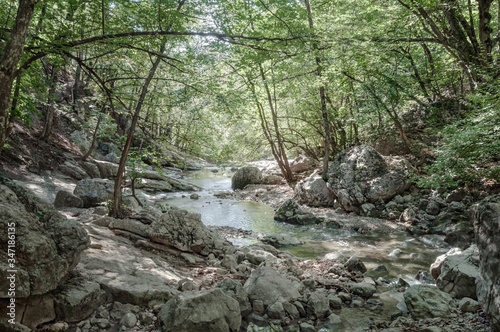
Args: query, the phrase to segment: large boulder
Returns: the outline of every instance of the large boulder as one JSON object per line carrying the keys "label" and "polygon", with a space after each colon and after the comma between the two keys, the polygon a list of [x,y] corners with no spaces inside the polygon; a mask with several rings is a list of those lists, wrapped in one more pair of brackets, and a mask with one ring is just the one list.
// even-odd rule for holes
{"label": "large boulder", "polygon": [[103,161],[95,160],[95,164],[97,165],[99,172],[102,178],[107,178],[111,179],[115,178],[118,172],[119,165],[115,163]]}
{"label": "large boulder", "polygon": [[67,191],[61,190],[56,194],[56,196],[54,201],[54,205],[56,208],[69,207],[74,207],[79,208],[83,207],[83,200],[79,197]]}
{"label": "large boulder", "polygon": [[431,276],[435,279],[437,279],[441,273],[443,263],[445,259],[449,256],[454,255],[458,255],[462,253],[462,250],[459,248],[452,248],[447,252],[437,257],[435,261],[431,264],[430,268],[430,272]]}
{"label": "large boulder", "polygon": [[436,287],[429,285],[420,284],[409,287],[403,294],[405,303],[411,315],[414,319],[424,319],[440,317],[449,317],[452,311],[452,307],[450,305],[452,299],[450,295],[441,291]]}
{"label": "large boulder", "polygon": [[326,293],[317,291],[310,294],[310,295],[307,301],[307,311],[308,315],[313,315],[319,318],[324,316],[330,313],[330,307],[328,298]]}
{"label": "large boulder", "polygon": [[58,166],[58,170],[62,172],[62,173],[71,177],[77,180],[79,180],[89,178],[89,176],[85,170],[76,162],[72,160],[66,160],[64,163]]}
{"label": "large boulder", "polygon": [[167,182],[173,187],[175,191],[193,191],[201,189],[200,187],[191,184],[179,179],[175,179],[170,177],[165,177],[165,181],[169,181]]}
{"label": "large boulder", "polygon": [[185,292],[169,300],[163,307],[158,315],[161,326],[164,332],[236,332],[240,330],[241,320],[240,307],[237,301],[229,296],[225,295],[223,291],[217,287],[208,291],[198,292]]}
{"label": "large boulder", "polygon": [[135,186],[137,189],[141,189],[144,191],[153,193],[158,192],[170,192],[174,191],[174,189],[171,184],[167,181],[142,178],[142,179],[137,180]]}
{"label": "large boulder", "polygon": [[305,211],[292,199],[289,199],[282,204],[275,212],[274,219],[278,221],[285,222],[298,225],[305,225],[321,223],[323,219],[316,217],[313,213]]}
{"label": "large boulder", "polygon": [[329,190],[325,181],[319,176],[313,176],[306,178],[297,183],[294,190],[294,199],[300,204],[304,204],[310,206],[320,207],[322,206],[329,207],[333,206],[334,202],[334,198],[332,194]]}
{"label": "large boulder", "polygon": [[171,246],[183,251],[188,251],[197,253],[203,255],[207,255],[214,251],[222,251],[225,244],[223,240],[219,238],[216,234],[212,232],[202,223],[200,214],[190,212],[180,209],[174,209],[164,213],[160,219],[153,222],[147,230],[147,236],[153,241]]}
{"label": "large boulder", "polygon": [[480,258],[479,273],[477,281],[477,297],[485,312],[494,331],[500,331],[500,246],[500,196],[498,194],[485,199],[477,206],[474,217],[474,225],[476,237],[476,241],[479,251]]}
{"label": "large boulder", "polygon": [[[192,191],[200,189],[200,188],[179,179],[175,179],[159,173],[160,172],[144,169],[140,169],[140,178],[135,182],[135,188],[150,192],[156,192],[163,191],[161,192],[184,191]],[[95,160],[95,164],[97,165],[98,171],[102,178],[115,179],[118,172],[119,165],[117,163]],[[127,168],[127,173],[131,170]]]}
{"label": "large boulder", "polygon": [[261,242],[271,245],[276,248],[280,248],[299,245],[303,244],[304,243],[297,238],[288,234],[284,233],[281,234],[278,234],[265,236],[261,238]]}
{"label": "large boulder", "polygon": [[341,206],[347,211],[353,211],[358,212],[362,204],[367,203],[377,203],[381,201],[386,202],[398,194],[400,194],[408,188],[410,184],[408,177],[408,163],[404,160],[385,158],[372,148],[368,146],[362,145],[340,153],[336,156],[328,172],[328,187],[337,198]]}
{"label": "large boulder", "polygon": [[265,306],[269,306],[280,300],[290,301],[290,300],[299,298],[301,296],[299,292],[300,286],[299,284],[294,284],[284,276],[272,268],[270,267],[261,267],[256,269],[255,269],[245,283],[243,287],[252,302],[258,300],[262,301]]}
{"label": "large boulder", "polygon": [[80,164],[82,167],[87,173],[91,178],[99,178],[101,177],[99,169],[97,165],[93,162],[85,161],[81,161]]}
{"label": "large boulder", "polygon": [[71,140],[79,147],[82,152],[87,152],[91,146],[91,142],[88,136],[89,136],[88,131],[86,130],[80,130],[78,131],[74,131],[70,136]]}
{"label": "large boulder", "polygon": [[365,265],[358,257],[354,256],[351,256],[344,265],[345,268],[349,271],[358,271],[362,273],[364,273],[368,270],[367,269]]}
{"label": "large boulder", "polygon": [[138,220],[130,219],[127,218],[123,219],[118,219],[112,218],[112,220],[108,226],[111,229],[116,230],[120,230],[124,231],[141,236],[142,237],[147,238],[147,233],[149,229],[149,226],[145,224]]}
{"label": "large boulder", "polygon": [[450,255],[445,258],[441,267],[441,273],[437,279],[436,283],[438,288],[443,291],[450,294],[452,297],[460,299],[464,297],[468,297],[473,299],[477,299],[476,292],[476,279],[479,273],[478,268],[478,252],[477,247],[474,245],[460,254],[456,255]]}
{"label": "large boulder", "polygon": [[[56,318],[54,307],[54,301],[52,295],[48,294],[36,295],[25,298],[16,298],[14,303],[10,303],[10,299],[0,299],[0,314],[2,315],[0,319],[0,331],[38,331],[37,327],[42,324],[52,321]],[[14,320],[16,324],[11,324],[12,321],[8,322],[7,319],[14,318],[8,314],[10,314],[12,309],[8,309],[8,305],[15,304],[14,312],[16,316]]]}
{"label": "large boulder", "polygon": [[365,282],[360,282],[362,283],[351,283],[350,286],[350,290],[352,294],[359,296],[366,299],[370,298],[374,294],[375,294],[377,290],[375,286],[373,284]]}
{"label": "large boulder", "polygon": [[231,186],[233,190],[240,189],[244,189],[245,186],[249,184],[259,184],[262,180],[262,172],[256,167],[242,167],[236,171],[232,178],[232,182]]}
{"label": "large boulder", "polygon": [[58,319],[68,322],[78,322],[90,316],[98,307],[106,302],[106,293],[97,282],[81,280],[72,280],[59,288],[55,296],[55,311]]}
{"label": "large boulder", "polygon": [[298,173],[310,170],[314,165],[310,158],[309,158],[305,156],[301,155],[296,158],[290,163],[290,170],[295,173]]}
{"label": "large boulder", "polygon": [[223,290],[225,294],[229,296],[238,301],[240,308],[240,310],[243,317],[251,313],[252,309],[248,296],[248,294],[244,291],[243,287],[239,281],[229,278],[224,279],[217,284],[217,288],[219,288]]}
{"label": "large boulder", "polygon": [[96,206],[100,203],[105,202],[113,198],[114,182],[107,179],[83,179],[78,182],[74,190],[73,194],[81,198],[83,202],[84,207],[92,207]]}
{"label": "large boulder", "polygon": [[[12,297],[9,292],[11,281],[15,281],[15,297],[19,298],[43,294],[55,289],[64,282],[70,270],[78,263],[81,253],[90,243],[87,233],[81,226],[58,213],[51,205],[44,203],[24,189],[11,185],[0,184],[0,226],[3,231],[0,234],[0,256],[5,257],[0,263],[0,298]],[[16,270],[15,278],[8,279],[12,274],[7,270]]]}
{"label": "large boulder", "polygon": [[162,212],[158,209],[152,206],[147,206],[142,208],[138,214],[132,216],[132,218],[139,220],[143,223],[146,224],[150,224],[159,219],[162,217]]}

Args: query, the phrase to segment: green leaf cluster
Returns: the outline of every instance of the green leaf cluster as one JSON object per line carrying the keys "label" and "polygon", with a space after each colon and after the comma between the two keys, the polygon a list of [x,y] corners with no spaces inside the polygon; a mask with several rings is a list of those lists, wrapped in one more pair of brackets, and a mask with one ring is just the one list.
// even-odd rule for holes
{"label": "green leaf cluster", "polygon": [[481,186],[497,183],[500,178],[500,104],[497,96],[485,95],[476,95],[473,101],[477,106],[467,118],[444,127],[442,140],[435,150],[436,157],[432,164],[426,169],[429,176],[420,178],[419,184],[423,186],[448,189],[466,185],[470,187]]}

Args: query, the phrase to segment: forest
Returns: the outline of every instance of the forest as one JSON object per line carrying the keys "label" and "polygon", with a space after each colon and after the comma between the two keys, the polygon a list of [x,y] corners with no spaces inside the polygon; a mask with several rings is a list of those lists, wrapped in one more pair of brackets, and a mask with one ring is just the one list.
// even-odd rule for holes
{"label": "forest", "polygon": [[[286,160],[300,153],[317,160],[328,160],[345,148],[362,143],[386,145],[386,153],[407,153],[422,159],[423,166],[416,175],[423,186],[446,187],[461,185],[480,185],[498,179],[499,123],[499,4],[492,1],[362,1],[355,4],[349,1],[104,1],[5,1],[1,4],[1,65],[0,144],[4,145],[14,121],[22,121],[28,125],[33,116],[43,116],[46,123],[40,138],[49,139],[54,119],[59,112],[75,112],[81,119],[83,128],[126,146],[125,136],[131,127],[159,145],[170,146],[217,163],[232,160],[248,160],[273,157],[279,162],[285,179],[293,180]],[[134,154],[154,153],[150,145]]]}
{"label": "forest", "polygon": [[0,233],[0,329],[8,331],[187,331],[191,332],[442,331],[500,332],[500,279],[498,275],[500,223],[500,0],[0,0],[0,226],[6,229]]}

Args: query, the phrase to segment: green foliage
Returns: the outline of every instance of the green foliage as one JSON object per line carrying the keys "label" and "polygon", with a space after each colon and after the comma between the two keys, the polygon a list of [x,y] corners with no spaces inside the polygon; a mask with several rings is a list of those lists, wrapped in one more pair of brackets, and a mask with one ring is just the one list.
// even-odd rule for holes
{"label": "green foliage", "polygon": [[488,105],[478,109],[466,119],[445,127],[443,131],[443,140],[435,151],[437,155],[431,166],[427,167],[428,176],[420,179],[419,184],[423,186],[448,189],[458,186],[484,184],[492,180],[500,180],[500,111],[498,99],[492,105],[490,100],[482,95],[481,99]]}
{"label": "green foliage", "polygon": [[[271,141],[281,137],[287,153],[304,153],[319,159],[325,135],[318,90],[324,86],[327,97],[327,118],[332,134],[331,143],[334,153],[358,143],[371,143],[390,133],[399,137],[397,130],[412,132],[418,123],[441,131],[442,139],[436,147],[436,161],[427,169],[431,177],[419,179],[421,184],[436,187],[448,187],[498,178],[498,99],[493,92],[500,86],[497,81],[478,93],[490,76],[495,77],[495,67],[462,55],[470,39],[462,40],[448,16],[461,13],[477,26],[478,18],[477,4],[458,1],[456,7],[446,9],[439,0],[391,1],[360,0],[310,1],[314,27],[310,27],[304,1],[273,0],[185,1],[180,9],[178,0],[124,1],[76,1],[47,0],[37,5],[19,67],[23,69],[17,106],[12,115],[28,124],[48,99],[47,82],[50,66],[56,66],[62,77],[58,88],[65,87],[67,96],[78,71],[81,82],[78,99],[85,114],[84,129],[93,130],[98,117],[104,116],[98,134],[98,139],[123,145],[126,136],[118,134],[120,118],[130,117],[159,46],[165,44],[164,58],[150,85],[139,119],[140,139],[147,145],[154,141],[156,151],[164,146],[218,163],[271,157],[270,148],[261,126],[258,104],[264,105],[261,113],[274,128],[266,90],[258,68],[263,66],[276,116],[276,130],[268,131]],[[170,158],[148,151],[145,145],[141,151],[132,150],[129,160],[130,177],[140,177],[144,159],[160,164],[160,159]],[[15,19],[16,1],[3,1],[0,7],[0,46],[4,45]],[[461,101],[471,97],[470,114],[454,112],[455,106],[449,101]],[[491,9],[493,36],[498,35],[498,10]],[[227,34],[219,37],[185,36],[186,32]],[[176,35],[130,35],[148,31],[157,32],[174,31]],[[498,54],[493,52],[488,60],[490,65],[498,62]],[[434,35],[437,28],[446,36],[441,40]],[[428,20],[418,15],[420,9],[428,12]],[[71,99],[63,110],[71,111]],[[437,24],[429,28],[430,19]],[[396,129],[399,120],[403,127]],[[316,74],[319,66],[323,74]]]}
{"label": "green foliage", "polygon": [[139,179],[143,177],[146,164],[144,164],[143,159],[149,154],[142,150],[135,148],[131,148],[127,160],[127,164],[128,170],[126,176],[132,180]]}
{"label": "green foliage", "polygon": [[6,142],[3,146],[2,150],[3,148],[3,150],[12,149],[13,147],[7,143]]}
{"label": "green foliage", "polygon": [[[109,142],[119,143],[120,139],[117,133],[117,125],[115,121],[109,116],[105,114],[99,114],[102,118],[97,137],[101,140]],[[87,124],[87,128],[90,130],[93,130],[95,126],[96,118],[95,121],[92,121]]]}
{"label": "green foliage", "polygon": [[114,204],[114,200],[112,199],[110,200],[109,200],[104,203],[103,203],[106,208],[107,208],[107,209],[109,213],[112,209]]}

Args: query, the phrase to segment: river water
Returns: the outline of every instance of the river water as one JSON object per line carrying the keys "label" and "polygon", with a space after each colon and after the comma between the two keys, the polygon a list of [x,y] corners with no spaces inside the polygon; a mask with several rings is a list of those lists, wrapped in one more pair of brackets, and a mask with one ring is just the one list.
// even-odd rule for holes
{"label": "river water", "polygon": [[[245,202],[222,198],[217,198],[214,194],[223,191],[231,190],[231,179],[232,173],[227,170],[204,169],[196,172],[183,173],[184,180],[203,188],[198,194],[200,198],[196,200],[188,198],[191,193],[180,192],[160,194],[150,198],[159,201],[163,201],[169,205],[200,213],[203,221],[206,225],[229,226],[245,230],[251,230],[259,236],[282,234],[289,234],[301,240],[303,244],[283,249],[298,257],[309,259],[329,258],[334,259],[343,257],[347,258],[354,255],[360,258],[370,270],[379,265],[385,265],[389,271],[384,273],[384,277],[401,277],[410,283],[415,283],[414,277],[419,270],[428,271],[430,265],[436,257],[448,250],[441,237],[431,237],[413,238],[403,232],[388,234],[375,234],[361,235],[356,232],[324,227],[320,225],[306,226],[298,226],[277,222],[273,218],[274,212],[272,208],[264,204],[252,202]],[[228,239],[236,245],[246,245],[258,241],[255,239]],[[376,273],[371,273],[376,277]]]}

